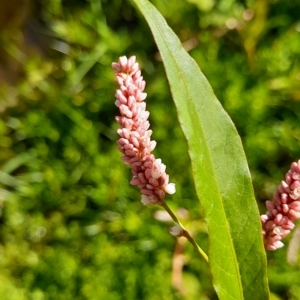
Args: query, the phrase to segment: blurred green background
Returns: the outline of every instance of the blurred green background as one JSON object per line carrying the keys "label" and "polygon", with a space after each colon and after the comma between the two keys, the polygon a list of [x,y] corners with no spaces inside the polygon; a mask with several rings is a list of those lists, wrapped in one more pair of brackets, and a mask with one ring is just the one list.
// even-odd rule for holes
{"label": "blurred green background", "polygon": [[[185,139],[178,124],[175,110],[160,57],[146,23],[130,2],[118,0],[9,0],[0,3],[0,228],[0,300],[137,299],[216,299],[207,265],[191,246],[180,239],[176,241],[167,231],[172,224],[158,207],[146,207],[141,204],[139,191],[128,183],[131,178],[130,170],[121,162],[116,143],[118,126],[114,119],[118,111],[114,105],[116,84],[110,64],[122,55],[136,55],[146,81],[147,103],[153,135],[158,144],[154,154],[166,164],[171,181],[176,183],[177,193],[166,200],[193,234],[200,245],[207,250],[207,234],[192,181]],[[257,200],[261,213],[265,212],[264,201],[270,198],[292,162],[300,158],[300,2],[292,0],[251,0],[247,2],[234,0],[154,0],[153,3],[160,11],[209,80],[217,96],[235,123],[242,139],[252,175]],[[299,256],[300,234],[299,229],[286,239],[284,248],[268,255],[269,280],[273,299],[300,299],[300,263]]]}

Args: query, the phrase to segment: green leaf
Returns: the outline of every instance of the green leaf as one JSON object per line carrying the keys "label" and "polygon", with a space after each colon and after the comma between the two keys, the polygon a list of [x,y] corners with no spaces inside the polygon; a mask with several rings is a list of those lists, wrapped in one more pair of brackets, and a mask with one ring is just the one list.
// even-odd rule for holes
{"label": "green leaf", "polygon": [[173,96],[177,109],[180,123],[188,143],[196,190],[202,206],[208,228],[210,241],[209,254],[210,265],[213,277],[213,284],[220,299],[269,299],[266,272],[266,258],[263,246],[258,208],[254,197],[251,179],[241,141],[234,125],[214,94],[210,85],[196,63],[183,48],[178,38],[170,28],[155,7],[146,0],[133,0],[146,19],[149,25],[163,60]]}

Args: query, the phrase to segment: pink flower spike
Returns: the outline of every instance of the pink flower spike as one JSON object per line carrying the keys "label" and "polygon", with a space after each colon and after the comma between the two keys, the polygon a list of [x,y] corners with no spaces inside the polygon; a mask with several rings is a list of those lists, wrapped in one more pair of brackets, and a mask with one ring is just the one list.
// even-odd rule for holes
{"label": "pink flower spike", "polygon": [[116,80],[119,86],[115,94],[116,99],[115,104],[119,109],[120,116],[115,117],[121,128],[117,130],[120,137],[118,141],[119,149],[124,155],[122,159],[125,163],[131,165],[131,169],[133,177],[130,183],[139,187],[142,195],[142,204],[162,204],[166,193],[170,194],[174,194],[176,190],[175,184],[169,183],[165,165],[151,153],[154,149],[157,141],[151,140],[152,131],[149,129],[150,125],[148,119],[149,113],[146,109],[146,104],[144,101],[148,95],[144,91],[146,84],[142,76],[135,56],[128,57],[122,55],[116,63],[112,63],[113,70],[114,68]]}
{"label": "pink flower spike", "polygon": [[273,198],[273,202],[269,201],[266,201],[267,213],[261,216],[262,232],[265,249],[273,251],[283,247],[282,239],[286,237],[295,226],[294,221],[300,219],[300,160],[297,162],[292,163],[290,170],[286,173],[285,178],[278,187],[276,192]]}

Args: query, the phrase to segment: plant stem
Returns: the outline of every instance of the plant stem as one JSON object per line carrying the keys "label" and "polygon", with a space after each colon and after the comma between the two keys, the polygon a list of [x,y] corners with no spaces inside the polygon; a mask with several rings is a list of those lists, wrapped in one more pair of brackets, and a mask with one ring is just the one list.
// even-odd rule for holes
{"label": "plant stem", "polygon": [[196,242],[186,229],[184,227],[178,219],[173,212],[166,203],[167,202],[163,202],[161,205],[168,213],[171,217],[175,223],[176,223],[181,227],[183,231],[182,236],[186,237],[189,242],[194,246],[199,254],[208,262],[208,256]]}

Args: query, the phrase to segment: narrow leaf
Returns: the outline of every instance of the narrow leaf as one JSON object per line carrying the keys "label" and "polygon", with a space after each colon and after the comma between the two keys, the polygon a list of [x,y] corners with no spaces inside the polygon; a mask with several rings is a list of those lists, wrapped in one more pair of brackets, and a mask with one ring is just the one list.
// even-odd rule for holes
{"label": "narrow leaf", "polygon": [[220,299],[268,299],[268,292],[266,272],[266,259],[262,241],[259,214],[255,200],[249,171],[240,138],[233,123],[215,96],[210,85],[195,62],[182,47],[179,40],[153,5],[146,0],[133,0],[144,16],[149,25],[161,54],[177,110],[180,123],[188,143],[196,191],[203,209],[208,228],[210,244],[209,251],[209,257],[214,287]]}

